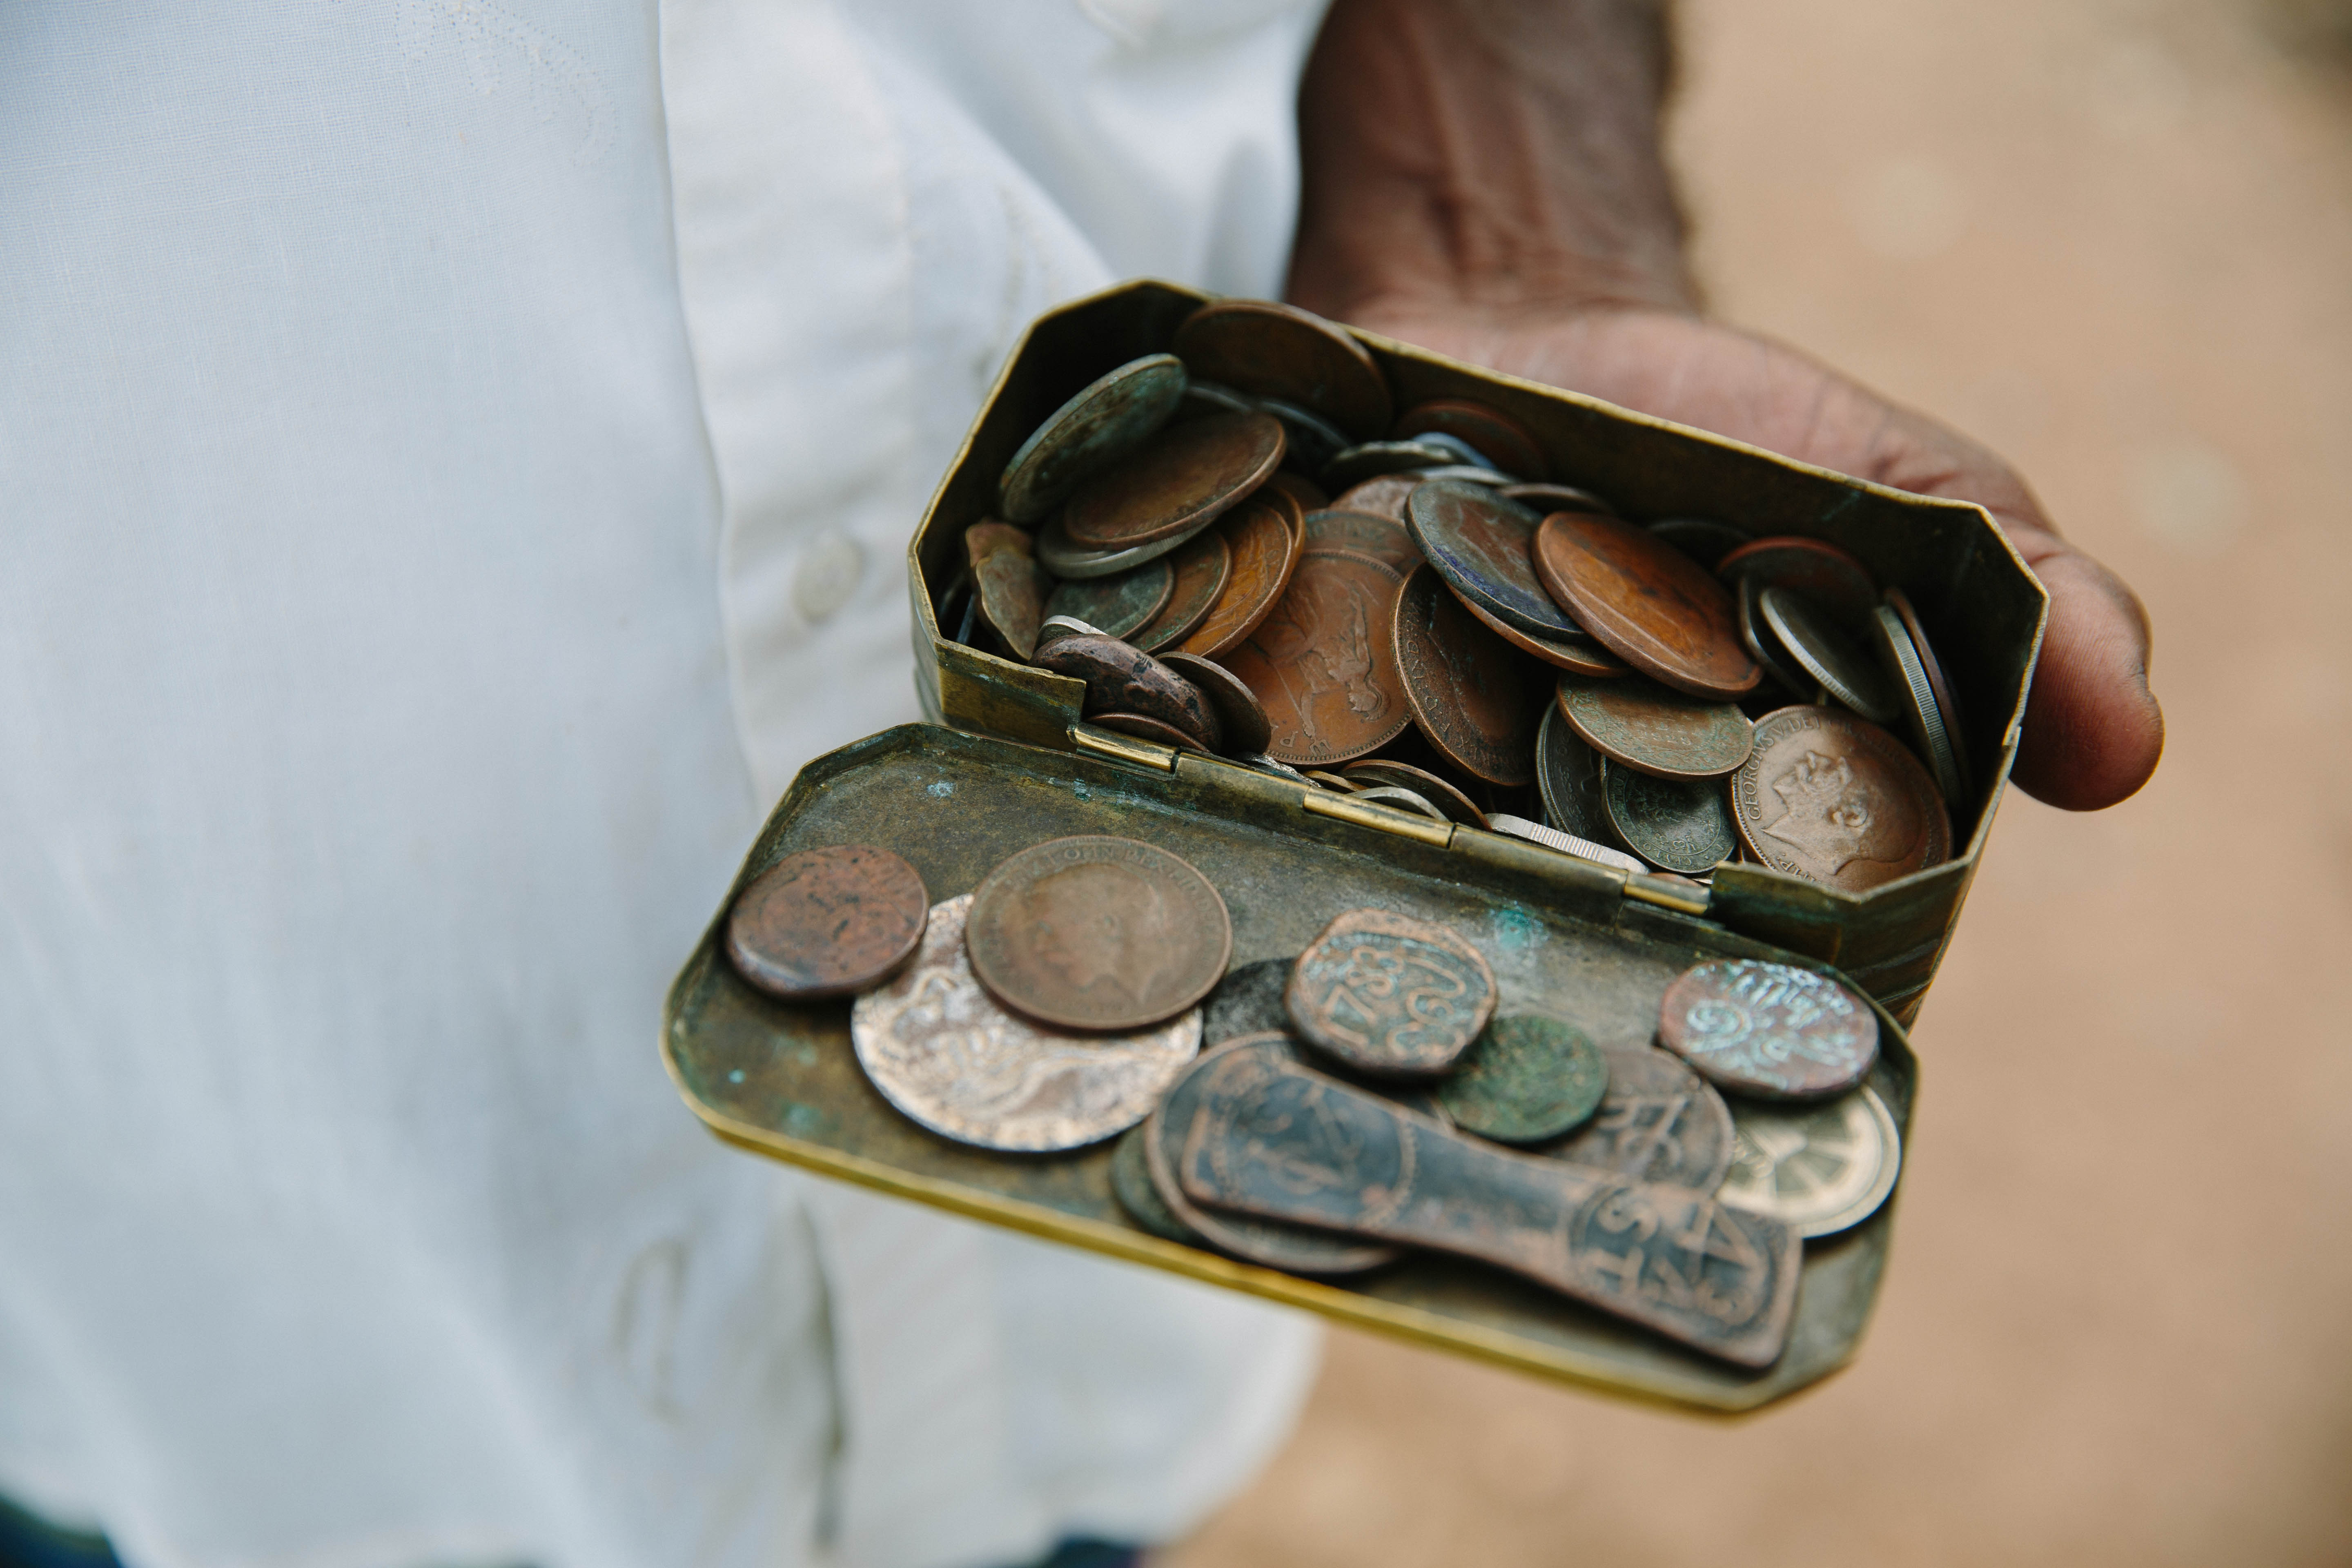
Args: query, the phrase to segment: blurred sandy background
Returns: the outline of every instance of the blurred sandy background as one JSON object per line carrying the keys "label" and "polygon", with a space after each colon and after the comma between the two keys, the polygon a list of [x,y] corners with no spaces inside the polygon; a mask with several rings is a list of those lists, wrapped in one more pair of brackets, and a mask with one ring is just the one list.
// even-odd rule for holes
{"label": "blurred sandy background", "polygon": [[1356,1334],[1339,1334],[1301,1434],[1259,1485],[1164,1563],[1178,1568],[1462,1563],[2285,1564],[2352,1561],[2352,82],[2315,30],[2327,0],[2277,6],[2063,0],[1694,0],[1685,12],[1685,86],[1676,139],[1715,306],[1986,437],[2027,472],[2058,522],[2139,587],[2158,624],[2155,685],[2169,716],[2168,754],[2152,786],[2115,812],[2072,818],[2011,794],[1954,948],[1916,1033],[1925,1075],[1894,1262],[1859,1364],[1790,1405],[1737,1425],[1651,1413]]}

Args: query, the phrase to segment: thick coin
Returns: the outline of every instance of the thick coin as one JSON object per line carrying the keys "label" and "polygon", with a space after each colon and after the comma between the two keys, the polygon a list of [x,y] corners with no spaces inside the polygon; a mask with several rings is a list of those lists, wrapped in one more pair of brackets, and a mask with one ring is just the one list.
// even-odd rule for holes
{"label": "thick coin", "polygon": [[1942,714],[1914,643],[1896,611],[1883,604],[1873,612],[1873,645],[1889,685],[1895,694],[1899,712],[1915,751],[1927,764],[1948,803],[1959,798],[1962,787],[1953,750],[1944,729]]}
{"label": "thick coin", "polygon": [[1420,731],[1449,763],[1489,783],[1516,786],[1534,783],[1533,744],[1541,710],[1539,690],[1527,679],[1528,668],[1508,645],[1476,621],[1428,564],[1415,568],[1397,597],[1391,631],[1396,664],[1405,697]]}
{"label": "thick coin", "polygon": [[981,616],[1015,657],[1026,660],[1034,655],[1050,581],[1034,558],[1032,535],[1003,522],[984,521],[967,529],[963,537]]}
{"label": "thick coin", "polygon": [[814,848],[787,856],[756,878],[737,900],[728,924],[727,949],[738,970],[756,986],[780,996],[801,1002],[847,994],[875,984],[907,961],[923,937],[929,899],[919,873],[901,857],[877,847],[856,845]]}
{"label": "thick coin", "polygon": [[1036,666],[1086,681],[1085,712],[1139,714],[1178,730],[1202,749],[1215,751],[1223,742],[1221,720],[1204,694],[1169,666],[1127,643],[1112,637],[1073,635],[1054,639],[1037,650]]}
{"label": "thick coin", "polygon": [[1651,874],[1651,868],[1633,856],[1586,838],[1566,833],[1546,825],[1503,812],[1489,813],[1489,827],[1495,833],[1517,837],[1561,853],[1606,866],[1631,874]]}
{"label": "thick coin", "polygon": [[1005,517],[1031,524],[1044,518],[1089,474],[1108,467],[1141,445],[1171,418],[1183,396],[1188,380],[1181,361],[1163,353],[1134,360],[1095,381],[1066,402],[1031,435],[1009,461],[999,486]]}
{"label": "thick coin", "polygon": [[1604,757],[1601,765],[1603,800],[1617,837],[1639,856],[1662,869],[1693,876],[1711,871],[1718,863],[1735,857],[1740,842],[1720,779],[1671,779],[1655,777],[1612,763]]}
{"label": "thick coin", "polygon": [[1423,559],[1403,523],[1388,516],[1326,508],[1308,511],[1304,518],[1307,548],[1341,549],[1380,559],[1402,574],[1407,574]]}
{"label": "thick coin", "polygon": [[1893,1190],[1901,1164],[1900,1135],[1894,1120],[1876,1094],[1866,1087],[1823,1105],[1786,1107],[1743,1103],[1734,1114],[1735,1145],[1732,1163],[1717,1196],[1722,1203],[1774,1217],[1805,1238],[1831,1235],[1853,1227],[1876,1212]]}
{"label": "thick coin", "polygon": [[1501,488],[1501,493],[1542,515],[1556,511],[1587,511],[1616,516],[1617,509],[1604,499],[1581,488],[1559,483],[1528,482],[1508,484]]}
{"label": "thick coin", "polygon": [[1535,512],[1487,488],[1454,481],[1427,481],[1414,491],[1407,507],[1407,522],[1416,544],[1452,588],[1498,618],[1535,637],[1554,640],[1589,640],[1588,631],[1561,608],[1538,580],[1530,552],[1540,519]]}
{"label": "thick coin", "polygon": [[1733,1120],[1723,1097],[1671,1052],[1646,1049],[1608,1052],[1609,1085],[1595,1118],[1564,1141],[1545,1151],[1555,1158],[1612,1171],[1636,1179],[1715,1193],[1732,1160]]}
{"label": "thick coin", "polygon": [[1346,331],[1315,314],[1291,306],[1261,300],[1223,300],[1201,307],[1178,328],[1172,346],[1192,374],[1259,397],[1276,398],[1318,413],[1360,440],[1387,429],[1393,407],[1386,379],[1366,349]]}
{"label": "thick coin", "polygon": [[1375,784],[1360,786],[1353,792],[1353,798],[1363,804],[1382,805],[1416,815],[1439,823],[1451,823],[1454,819],[1429,798],[1411,789],[1396,785]]}
{"label": "thick coin", "polygon": [[1283,494],[1299,505],[1302,514],[1328,507],[1331,503],[1329,496],[1323,487],[1301,475],[1288,469],[1283,469],[1269,478],[1264,491]]}
{"label": "thick coin", "polygon": [[1084,549],[1104,550],[1126,548],[1191,531],[1224,512],[1265,481],[1279,464],[1286,442],[1281,424],[1267,415],[1253,413],[1219,416],[1166,428],[1117,468],[1096,475],[1073,493],[1061,517],[1069,540]]}
{"label": "thick coin", "polygon": [[1608,1084],[1607,1060],[1583,1032],[1559,1019],[1531,1014],[1495,1017],[1452,1073],[1438,1086],[1437,1096],[1457,1128],[1505,1143],[1538,1143],[1562,1136],[1590,1119],[1601,1102]]}
{"label": "thick coin", "polygon": [[1125,638],[1150,622],[1172,597],[1175,573],[1166,560],[1156,560],[1114,576],[1061,582],[1056,584],[1043,606],[1048,616],[1071,616],[1095,626],[1110,637]]}
{"label": "thick coin", "polygon": [[1466,443],[1497,468],[1526,481],[1543,481],[1549,472],[1540,443],[1528,427],[1489,405],[1468,399],[1443,398],[1418,404],[1399,416],[1391,432],[1392,439],[1411,440],[1427,434],[1443,434]]}
{"label": "thick coin", "polygon": [[1678,779],[1716,778],[1731,772],[1746,760],[1751,749],[1753,725],[1735,704],[1706,702],[1644,680],[1594,680],[1566,673],[1558,678],[1556,701],[1565,721],[1596,750],[1613,762],[1658,777]]}
{"label": "thick coin", "polygon": [[1232,550],[1221,530],[1205,529],[1168,557],[1173,578],[1169,602],[1130,639],[1146,652],[1153,652],[1178,642],[1200,626],[1223,593],[1232,574]]}
{"label": "thick coin", "polygon": [[1232,948],[1232,924],[1223,900],[1203,875],[1179,857],[1139,840],[1084,835],[1052,840],[1018,852],[993,869],[973,895],[969,942],[972,971],[999,1000],[1032,1017],[1063,1028],[1135,1030],[1183,1013],[1209,993],[1224,973]]}
{"label": "thick coin", "polygon": [[1747,694],[1761,680],[1762,670],[1738,639],[1735,605],[1728,590],[1681,552],[1631,522],[1593,514],[1559,512],[1547,518],[1536,534],[1535,566],[1543,584],[1588,632],[1643,674],[1693,695],[1727,701]]}
{"label": "thick coin", "polygon": [[1114,1196],[1138,1226],[1160,1238],[1192,1246],[1206,1246],[1207,1242],[1172,1212],[1160,1196],[1150,1179],[1146,1145],[1150,1135],[1148,1126],[1138,1125],[1122,1134],[1113,1149],[1110,1172]]}
{"label": "thick coin", "polygon": [[1829,697],[1817,681],[1793,659],[1764,616],[1760,605],[1761,586],[1756,578],[1740,578],[1736,588],[1738,626],[1743,644],[1764,668],[1770,683],[1801,703],[1826,705]]}
{"label": "thick coin", "polygon": [[1451,466],[1458,462],[1458,455],[1444,447],[1409,441],[1374,441],[1350,447],[1336,454],[1321,473],[1328,483],[1343,490],[1383,476],[1418,472]]}
{"label": "thick coin", "polygon": [[1150,1030],[1117,1037],[1057,1034],[1007,1011],[975,980],[967,955],[966,925],[976,897],[967,894],[934,906],[916,960],[887,985],[863,993],[851,1008],[851,1033],[856,1058],[876,1088],[893,1106],[919,1124],[954,1141],[1007,1152],[1041,1152],[1080,1147],[1112,1136],[1143,1120],[1199,1049],[1200,1015],[1189,1010]]}
{"label": "thick coin", "polygon": [[1339,491],[1332,503],[1333,509],[1388,517],[1403,523],[1410,494],[1423,481],[1417,473],[1386,475]]}
{"label": "thick coin", "polygon": [[1536,637],[1507,624],[1472,600],[1456,594],[1456,597],[1473,617],[1513,647],[1555,668],[1596,679],[1612,679],[1631,674],[1627,666],[1597,642],[1581,638],[1573,642]]}
{"label": "thick coin", "polygon": [[1705,519],[1665,519],[1648,523],[1649,531],[1655,536],[1675,546],[1712,573],[1725,556],[1749,542],[1750,534],[1729,524]]}
{"label": "thick coin", "polygon": [[1843,984],[1813,971],[1758,960],[1711,960],[1691,966],[1670,984],[1662,1002],[1658,1038],[1711,1081],[1736,1093],[1773,1100],[1810,1100],[1842,1093],[1858,1084],[1878,1058],[1878,1027],[1874,1013]]}
{"label": "thick coin", "polygon": [[1948,858],[1950,837],[1945,808],[1926,769],[1886,731],[1839,709],[1808,706],[1778,710],[1758,722],[1752,756],[1731,778],[1731,801],[1739,837],[1758,860],[1768,867],[1847,892],[1862,892],[1938,863]]}
{"label": "thick coin", "polygon": [[1789,589],[1767,585],[1760,590],[1759,604],[1767,622],[1792,658],[1822,685],[1836,700],[1880,725],[1894,723],[1898,716],[1896,699],[1877,665],[1809,600]]}
{"label": "thick coin", "polygon": [[1233,568],[1226,589],[1202,623],[1176,645],[1178,650],[1207,658],[1219,658],[1239,647],[1273,610],[1286,592],[1302,554],[1298,534],[1289,524],[1283,510],[1271,504],[1255,502],[1244,506],[1218,524],[1233,551]]}
{"label": "thick coin", "polygon": [[[1190,1074],[1179,1079],[1145,1126],[1144,1153],[1154,1190],[1175,1216],[1219,1249],[1243,1259],[1295,1273],[1327,1276],[1360,1273],[1394,1261],[1401,1255],[1394,1247],[1320,1230],[1199,1205],[1183,1191],[1177,1175],[1197,1118],[1196,1097],[1185,1089]],[[1242,1050],[1295,1062],[1297,1051],[1282,1033],[1245,1035],[1202,1054],[1203,1062]]]}
{"label": "thick coin", "polygon": [[1400,762],[1381,758],[1370,758],[1349,763],[1342,771],[1342,777],[1370,785],[1382,785],[1411,790],[1434,805],[1446,819],[1484,829],[1488,826],[1486,815],[1456,785],[1428,771]]}
{"label": "thick coin", "polygon": [[1206,755],[1213,753],[1190,734],[1162,721],[1145,715],[1115,711],[1087,713],[1086,723],[1129,735],[1177,750]]}
{"label": "thick coin", "polygon": [[1344,911],[1324,929],[1298,959],[1285,997],[1291,1020],[1302,1038],[1354,1069],[1381,1077],[1427,1077],[1448,1071],[1491,1018],[1497,994],[1494,975],[1482,954],[1447,927],[1378,909]]}
{"label": "thick coin", "polygon": [[1780,587],[1802,594],[1851,630],[1859,633],[1880,597],[1870,572],[1854,555],[1831,543],[1801,536],[1780,535],[1754,540],[1726,554],[1717,564],[1716,573],[1727,583],[1753,576],[1760,587]]}
{"label": "thick coin", "polygon": [[1601,783],[1600,757],[1569,724],[1554,704],[1547,708],[1538,728],[1536,755],[1538,791],[1546,816],[1553,828],[1603,846],[1622,848],[1608,816]]}
{"label": "thick coin", "polygon": [[1394,600],[1402,581],[1394,570],[1370,557],[1318,549],[1304,554],[1281,601],[1240,647],[1221,661],[1256,695],[1273,728],[1266,753],[1296,766],[1332,764],[1362,756],[1394,739],[1411,721],[1391,638]]}
{"label": "thick coin", "polygon": [[1249,688],[1232,673],[1212,660],[1180,652],[1171,652],[1161,656],[1161,661],[1201,692],[1219,719],[1224,734],[1220,750],[1228,753],[1262,753],[1272,738],[1272,725],[1264,709]]}
{"label": "thick coin", "polygon": [[[1884,593],[1884,607],[1893,608],[1900,619],[1926,676],[1940,719],[1944,737],[1950,750],[1954,784],[1944,790],[1948,805],[1958,810],[1969,799],[1970,765],[1960,709],[1918,616],[1906,595],[1898,587],[1889,586]],[[1939,768],[1938,783],[1943,784]]]}
{"label": "thick coin", "polygon": [[1125,573],[1169,554],[1190,541],[1199,530],[1174,534],[1149,543],[1120,550],[1099,551],[1082,548],[1070,540],[1061,516],[1056,516],[1036,533],[1035,557],[1055,576],[1065,581],[1097,579]]}

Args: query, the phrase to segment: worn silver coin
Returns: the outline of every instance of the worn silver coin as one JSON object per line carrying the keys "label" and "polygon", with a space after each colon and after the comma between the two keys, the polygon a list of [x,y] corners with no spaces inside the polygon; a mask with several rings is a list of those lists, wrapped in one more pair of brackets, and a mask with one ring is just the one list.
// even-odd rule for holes
{"label": "worn silver coin", "polygon": [[1733,1107],[1733,1157],[1717,1197],[1725,1204],[1777,1218],[1805,1237],[1830,1236],[1852,1227],[1876,1212],[1894,1189],[1902,1162],[1899,1131],[1886,1106],[1871,1089],[1864,1086],[1834,1100],[1810,1106],[1783,1106],[1741,1100]]}
{"label": "worn silver coin", "polygon": [[1796,663],[1811,674],[1835,700],[1874,723],[1891,726],[1898,718],[1895,697],[1875,663],[1825,614],[1801,595],[1783,587],[1767,586],[1760,590],[1759,604],[1765,619]]}

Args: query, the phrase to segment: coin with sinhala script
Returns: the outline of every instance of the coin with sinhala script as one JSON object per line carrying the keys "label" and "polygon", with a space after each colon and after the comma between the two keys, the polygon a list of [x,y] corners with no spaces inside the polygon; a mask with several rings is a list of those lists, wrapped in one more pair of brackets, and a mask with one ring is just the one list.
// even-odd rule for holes
{"label": "coin with sinhala script", "polygon": [[1759,603],[1767,621],[1794,660],[1813,676],[1834,700],[1878,725],[1892,724],[1898,716],[1895,698],[1876,664],[1808,599],[1787,589],[1769,585],[1761,590]]}
{"label": "coin with sinhala script", "polygon": [[1702,700],[1648,681],[1597,681],[1565,673],[1558,679],[1556,700],[1563,718],[1592,746],[1613,762],[1658,777],[1685,779],[1718,777],[1738,767],[1751,751],[1753,725],[1735,705]]}
{"label": "coin with sinhala script", "polygon": [[1276,398],[1318,414],[1360,441],[1378,434],[1390,425],[1393,405],[1386,379],[1368,351],[1344,329],[1307,310],[1272,301],[1234,299],[1204,304],[1179,326],[1171,346],[1192,374],[1255,396]]}
{"label": "coin with sinhala script", "polygon": [[1475,620],[1429,565],[1416,566],[1397,597],[1391,634],[1402,689],[1421,732],[1449,763],[1489,783],[1518,787],[1534,782],[1533,742],[1541,710],[1540,690],[1527,679],[1528,668],[1510,647]]}
{"label": "coin with sinhala script", "polygon": [[1026,660],[1034,654],[1050,584],[1034,557],[1034,539],[1024,531],[1002,522],[983,521],[966,529],[964,539],[981,615],[1015,657]]}
{"label": "coin with sinhala script", "polygon": [[1609,1084],[1597,1114],[1566,1140],[1544,1151],[1555,1158],[1609,1170],[1641,1180],[1714,1193],[1722,1181],[1732,1156],[1735,1126],[1723,1097],[1675,1056],[1661,1049],[1606,1051]]}
{"label": "coin with sinhala script", "polygon": [[1233,946],[1230,917],[1217,889],[1191,864],[1166,850],[1135,840],[1102,835],[1055,839],[1016,853],[997,866],[974,893],[968,936],[972,971],[995,996],[1021,1013],[1058,1027],[1099,1030],[1138,1029],[1176,1016],[1203,998],[1223,975]]}
{"label": "coin with sinhala script", "polygon": [[1456,1067],[1439,1085],[1436,1095],[1458,1128],[1499,1142],[1517,1144],[1542,1142],[1566,1134],[1595,1114],[1609,1083],[1606,1058],[1582,1031],[1559,1019],[1532,1014],[1495,1017]]}
{"label": "coin with sinhala script", "polygon": [[1233,567],[1225,590],[1201,625],[1174,646],[1179,651],[1208,658],[1220,658],[1238,647],[1265,620],[1283,596],[1301,559],[1300,533],[1290,526],[1285,510],[1270,503],[1253,500],[1218,522],[1232,549]]}
{"label": "coin with sinhala script", "polygon": [[1730,1168],[1717,1195],[1721,1203],[1769,1215],[1808,1238],[1836,1234],[1861,1223],[1881,1207],[1895,1184],[1901,1160],[1900,1134],[1892,1116],[1874,1091],[1864,1086],[1840,1099],[1813,1106],[1770,1106],[1744,1101],[1734,1113],[1735,1148]]}
{"label": "coin with sinhala script", "polygon": [[1739,837],[1759,861],[1770,868],[1847,892],[1862,892],[1946,860],[1951,837],[1944,806],[1926,769],[1889,733],[1843,710],[1807,706],[1780,709],[1758,721],[1752,755],[1731,778],[1731,802]]}
{"label": "coin with sinhala script", "polygon": [[1713,960],[1689,967],[1666,989],[1661,1008],[1659,1040],[1712,1081],[1737,1093],[1774,1100],[1818,1099],[1843,1092],[1859,1083],[1878,1058],[1878,1025],[1871,1009],[1834,979],[1790,965],[1755,960]]}
{"label": "coin with sinhala script", "polygon": [[1190,532],[1231,508],[1264,482],[1279,463],[1286,443],[1281,425],[1268,415],[1254,413],[1221,416],[1165,428],[1126,461],[1087,480],[1069,500],[1060,519],[1071,541],[1084,549],[1118,550]]}
{"label": "coin with sinhala script", "polygon": [[1654,867],[1687,876],[1703,875],[1736,855],[1740,843],[1721,781],[1715,779],[1665,779],[1638,773],[1603,758],[1600,763],[1603,801],[1617,838]]}
{"label": "coin with sinhala script", "polygon": [[1428,1077],[1447,1072],[1477,1037],[1494,1013],[1497,994],[1494,973],[1477,950],[1447,927],[1381,910],[1360,909],[1344,912],[1332,921],[1299,957],[1285,996],[1290,1016],[1302,1039],[1355,1069],[1382,1077]]}
{"label": "coin with sinhala script", "polygon": [[1535,536],[1534,564],[1545,588],[1596,638],[1639,671],[1681,691],[1717,700],[1733,700],[1754,689],[1763,673],[1739,640],[1734,603],[1728,590],[1675,547],[1622,519],[1559,511],[1545,519]]}
{"label": "coin with sinhala script", "polygon": [[1533,510],[1499,495],[1494,489],[1466,482],[1430,480],[1416,489],[1407,505],[1407,524],[1417,545],[1451,588],[1491,615],[1534,637],[1552,640],[1591,640],[1588,630],[1564,610],[1538,578],[1530,551],[1540,520]]}
{"label": "coin with sinhala script", "polygon": [[1076,394],[1037,427],[1007,464],[1000,486],[1004,515],[1017,522],[1034,523],[1061,503],[1084,478],[1131,453],[1171,418],[1184,395],[1187,380],[1182,363],[1172,354],[1160,353],[1135,359],[1101,377]]}
{"label": "coin with sinhala script", "polygon": [[1167,605],[1173,592],[1174,574],[1167,561],[1156,560],[1115,576],[1061,582],[1055,586],[1044,606],[1047,617],[1070,616],[1096,626],[1110,637],[1125,638],[1148,623]]}
{"label": "coin with sinhala script", "polygon": [[1402,582],[1393,569],[1369,556],[1319,549],[1305,552],[1281,600],[1241,645],[1221,661],[1254,692],[1267,714],[1273,733],[1266,752],[1297,767],[1323,766],[1363,756],[1392,740],[1412,721],[1396,661],[1391,632],[1394,601]]}
{"label": "coin with sinhala script", "polygon": [[1007,1152],[1041,1152],[1080,1147],[1112,1136],[1142,1121],[1199,1049],[1201,1017],[1189,1009],[1153,1028],[1117,1037],[1065,1035],[1008,1012],[976,981],[967,958],[966,926],[975,896],[967,894],[934,906],[916,960],[887,984],[861,994],[851,1011],[852,1042],[858,1062],[883,1098],[916,1122],[954,1141]]}
{"label": "coin with sinhala script", "polygon": [[1223,592],[1232,574],[1232,557],[1229,544],[1221,530],[1211,528],[1201,531],[1169,557],[1173,580],[1170,598],[1150,621],[1132,635],[1134,645],[1150,654],[1177,643],[1203,621]]}
{"label": "coin with sinhala script", "polygon": [[1086,681],[1085,712],[1140,714],[1180,731],[1203,750],[1215,751],[1223,742],[1221,720],[1202,692],[1162,661],[1118,639],[1078,634],[1055,638],[1039,648],[1035,661],[1038,667]]}
{"label": "coin with sinhala script", "polygon": [[729,919],[726,949],[740,973],[761,989],[796,1002],[847,995],[887,977],[913,953],[924,932],[929,900],[921,877],[905,858],[879,847],[853,845],[814,848],[789,855],[759,875],[738,899]]}

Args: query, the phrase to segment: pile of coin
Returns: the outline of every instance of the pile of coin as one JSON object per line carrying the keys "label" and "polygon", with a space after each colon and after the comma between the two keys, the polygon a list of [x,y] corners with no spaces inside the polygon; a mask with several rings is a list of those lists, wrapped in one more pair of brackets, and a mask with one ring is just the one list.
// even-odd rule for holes
{"label": "pile of coin", "polygon": [[1956,700],[1914,605],[1843,549],[1806,536],[1755,536],[1735,522],[1673,517],[1637,525],[1591,491],[1557,479],[1535,435],[1499,409],[1463,397],[1429,400],[1398,412],[1377,362],[1342,329],[1286,305],[1229,299],[1203,306],[1178,329],[1173,350],[1123,364],[1064,404],[1016,451],[1000,480],[1000,514],[966,529],[965,568],[940,598],[940,623],[956,639],[1083,679],[1089,722],[1443,820],[1508,832],[1622,867],[1703,878],[1725,859],[1746,858],[1846,891],[1862,891],[1943,861],[1953,847],[1948,803],[1967,804],[1970,780]]}

